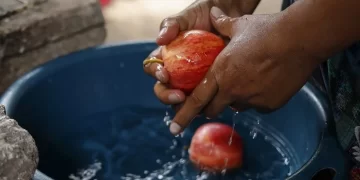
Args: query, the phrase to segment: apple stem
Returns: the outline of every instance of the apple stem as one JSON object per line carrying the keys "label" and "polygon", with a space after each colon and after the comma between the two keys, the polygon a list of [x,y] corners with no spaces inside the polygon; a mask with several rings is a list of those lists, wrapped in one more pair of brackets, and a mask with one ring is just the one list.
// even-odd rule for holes
{"label": "apple stem", "polygon": [[152,58],[148,58],[143,61],[143,66],[146,66],[147,64],[154,63],[158,63],[162,65],[164,64],[163,60],[159,59],[155,57],[150,57]]}

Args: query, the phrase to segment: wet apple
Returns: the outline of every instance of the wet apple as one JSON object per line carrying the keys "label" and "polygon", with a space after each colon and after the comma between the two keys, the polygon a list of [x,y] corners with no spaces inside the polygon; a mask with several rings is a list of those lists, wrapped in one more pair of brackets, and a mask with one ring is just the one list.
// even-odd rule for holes
{"label": "wet apple", "polygon": [[178,36],[170,43],[162,48],[162,60],[154,59],[155,58],[144,61],[144,63],[154,62],[159,62],[164,64],[164,67],[167,71],[169,75],[169,83],[172,88],[181,90],[187,94],[191,93],[194,88],[200,83],[213,63],[216,58],[223,49],[225,45],[224,41],[218,36],[210,32],[205,31],[201,30],[191,30],[187,31],[180,32]]}
{"label": "wet apple", "polygon": [[243,144],[242,139],[238,133],[232,127],[225,124],[219,123],[206,123],[198,128],[192,138],[190,147],[189,148],[189,157],[192,163],[197,167],[202,170],[213,172],[221,172],[224,170],[230,170],[238,168],[242,166],[243,156]]}

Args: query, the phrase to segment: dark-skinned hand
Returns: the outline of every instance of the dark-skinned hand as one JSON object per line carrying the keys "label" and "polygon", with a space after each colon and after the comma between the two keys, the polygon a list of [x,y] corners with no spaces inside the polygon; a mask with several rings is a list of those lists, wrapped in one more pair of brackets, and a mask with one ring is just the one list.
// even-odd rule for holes
{"label": "dark-skinned hand", "polygon": [[211,10],[211,20],[213,25],[219,33],[232,39],[216,59],[203,81],[194,90],[191,95],[187,97],[183,105],[176,114],[170,126],[170,131],[174,134],[180,133],[200,112],[204,112],[206,116],[211,118],[216,116],[229,106],[239,111],[245,110],[248,108],[253,108],[262,112],[266,111],[270,112],[284,105],[305,83],[321,60],[313,57],[301,51],[301,47],[295,47],[297,43],[287,43],[286,39],[280,37],[286,37],[286,30],[279,27],[277,21],[282,18],[281,14],[265,15],[247,15],[237,18],[231,18],[225,15],[219,8],[213,7]]}
{"label": "dark-skinned hand", "polygon": [[285,34],[281,28],[277,26],[276,20],[282,18],[280,14],[266,15],[247,15],[237,18],[231,18],[225,15],[219,8],[213,7],[211,10],[211,19],[214,26],[223,36],[227,36],[231,39],[229,43],[216,59],[203,81],[194,90],[191,95],[187,97],[183,105],[176,114],[170,126],[170,131],[174,134],[178,134],[195,118],[198,113],[203,112],[209,118],[215,117],[227,107],[230,106],[238,111],[242,111],[248,108],[254,108],[262,112],[266,111],[270,112],[282,106],[304,85],[320,61],[307,55],[300,50],[296,52],[297,47],[290,47],[293,43],[288,43],[279,36]]}
{"label": "dark-skinned hand", "polygon": [[[199,29],[207,31],[211,31],[216,34],[220,34],[214,29],[210,19],[210,9],[214,6],[218,6],[233,17],[238,17],[242,15],[252,13],[255,9],[260,0],[197,0],[181,12],[170,17],[164,19],[161,24],[159,36],[156,41],[160,47],[153,51],[148,57],[156,57],[161,59],[161,46],[166,45],[176,38],[176,37],[180,31],[195,29]],[[158,63],[151,63],[144,66],[144,71],[158,80],[154,87],[155,94],[163,104],[173,105],[175,108],[179,109],[179,104],[185,101],[185,94],[179,90],[167,88],[167,84],[169,77],[162,65]]]}

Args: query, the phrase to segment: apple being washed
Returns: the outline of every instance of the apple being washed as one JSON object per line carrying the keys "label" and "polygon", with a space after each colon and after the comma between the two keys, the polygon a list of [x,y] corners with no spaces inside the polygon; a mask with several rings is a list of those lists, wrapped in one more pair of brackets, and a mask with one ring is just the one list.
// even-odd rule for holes
{"label": "apple being washed", "polygon": [[144,61],[144,64],[152,62],[156,62],[163,63],[164,67],[167,71],[169,75],[169,83],[171,88],[178,89],[182,90],[186,95],[190,94],[195,87],[199,84],[204,77],[216,58],[223,49],[225,45],[224,41],[219,37],[213,33],[201,30],[191,30],[180,32],[179,34],[170,44],[163,46],[162,51],[162,60],[154,58],[149,59]]}
{"label": "apple being washed", "polygon": [[241,167],[243,159],[243,146],[242,139],[238,133],[230,126],[220,123],[206,123],[198,128],[195,133],[191,141],[191,144],[189,148],[189,154],[191,162],[195,164],[195,166],[202,170],[213,172],[221,172],[224,170],[230,170],[235,169]]}

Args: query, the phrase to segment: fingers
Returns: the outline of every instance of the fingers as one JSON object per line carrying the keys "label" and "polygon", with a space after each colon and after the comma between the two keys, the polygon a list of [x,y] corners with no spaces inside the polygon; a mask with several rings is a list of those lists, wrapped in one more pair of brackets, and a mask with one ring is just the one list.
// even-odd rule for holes
{"label": "fingers", "polygon": [[212,99],[217,92],[218,88],[218,86],[216,80],[211,71],[209,71],[202,82],[194,89],[191,95],[187,97],[184,103],[183,107],[180,108],[180,109],[175,116],[170,126],[170,132],[176,135],[183,131],[184,128],[188,126],[188,125],[202,110]]}
{"label": "fingers", "polygon": [[232,26],[234,19],[235,18],[228,17],[223,11],[218,8],[214,6],[214,7],[211,8],[211,21],[214,27],[220,34],[224,36],[231,37],[232,35]]}
{"label": "fingers", "polygon": [[183,104],[183,103],[179,104],[176,104],[172,105],[172,108],[176,113],[182,108]]}
{"label": "fingers", "polygon": [[162,21],[160,29],[160,32],[156,40],[158,45],[164,45],[168,44],[174,39],[175,39],[179,32],[184,30],[188,29],[189,24],[187,20],[182,15],[178,15],[176,16],[167,18]]}
{"label": "fingers", "polygon": [[154,92],[158,99],[163,103],[169,105],[179,104],[185,100],[185,95],[182,91],[173,89],[169,89],[166,85],[158,81],[155,85],[154,88]]}
{"label": "fingers", "polygon": [[[146,73],[151,76],[163,83],[167,83],[169,79],[169,76],[167,72],[164,68],[162,64],[163,63],[158,62],[154,61],[156,62],[149,62],[143,66],[145,73]],[[153,51],[145,61],[149,61],[149,58],[154,57],[161,59],[161,47],[158,47],[157,49]]]}
{"label": "fingers", "polygon": [[206,107],[204,111],[206,117],[212,119],[210,118],[214,118],[224,110],[231,102],[223,93],[218,93],[211,101]]}

